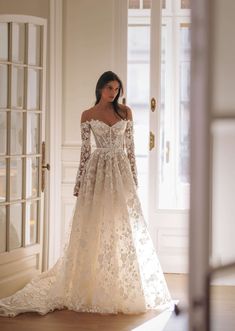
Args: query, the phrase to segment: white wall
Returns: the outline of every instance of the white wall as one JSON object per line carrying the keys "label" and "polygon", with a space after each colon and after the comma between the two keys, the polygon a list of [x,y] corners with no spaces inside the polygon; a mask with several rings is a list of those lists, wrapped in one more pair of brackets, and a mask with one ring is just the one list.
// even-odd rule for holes
{"label": "white wall", "polygon": [[41,17],[45,18],[49,18],[49,0],[1,0],[0,3],[0,14],[12,14],[29,15]]}
{"label": "white wall", "polygon": [[63,8],[63,92],[63,145],[77,144],[79,141],[79,131],[78,133],[81,111],[91,106],[95,100],[94,90],[97,79],[102,72],[110,69],[112,64],[112,19],[113,1],[107,0],[101,0],[97,1],[91,0],[65,0]]}
{"label": "white wall", "polygon": [[[235,92],[235,45],[234,41],[235,29],[235,2],[231,0],[220,1],[216,0],[214,9],[213,26],[212,71],[213,82],[212,85],[212,107],[214,122],[212,127],[213,145],[213,176],[212,225],[212,248],[214,263],[224,264],[230,262],[235,261],[235,198]],[[235,277],[223,279],[223,283],[233,283],[235,286]]]}

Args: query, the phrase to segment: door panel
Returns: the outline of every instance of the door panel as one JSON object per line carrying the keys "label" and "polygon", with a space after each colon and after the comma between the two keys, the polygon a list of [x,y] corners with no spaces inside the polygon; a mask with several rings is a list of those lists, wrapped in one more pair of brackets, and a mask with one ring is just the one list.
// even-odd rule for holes
{"label": "door panel", "polygon": [[169,272],[187,272],[189,188],[189,81],[190,55],[189,38],[190,24],[189,2],[174,0],[163,1],[157,0],[146,3],[142,2],[129,1],[128,18],[128,58],[127,101],[129,106],[134,110],[136,151],[139,180],[139,187],[138,191],[145,216],[149,224],[149,229],[164,271]]}
{"label": "door panel", "polygon": [[0,81],[1,87],[0,98],[0,185],[0,253],[0,298],[9,295],[21,287],[37,273],[41,272],[43,212],[43,203],[44,195],[41,191],[42,141],[45,137],[44,126],[45,102],[46,20],[30,16],[14,16],[0,15]]}
{"label": "door panel", "polygon": [[[178,1],[167,1],[163,3],[159,1],[152,1],[151,20],[151,50],[150,73],[150,103],[153,97],[156,101],[156,107],[152,109],[150,104],[150,136],[154,143],[149,152],[149,219],[150,229],[164,272],[171,272],[184,273],[188,271],[188,222],[189,180],[187,176],[188,170],[189,134],[188,136],[189,124],[188,89],[186,61],[184,56],[188,54],[187,36],[181,32],[181,22],[188,22],[189,18],[179,16],[183,13],[176,7],[180,5]],[[181,149],[185,149],[185,159],[183,153]],[[186,106],[185,112],[182,106]],[[182,76],[184,79],[182,84]]]}

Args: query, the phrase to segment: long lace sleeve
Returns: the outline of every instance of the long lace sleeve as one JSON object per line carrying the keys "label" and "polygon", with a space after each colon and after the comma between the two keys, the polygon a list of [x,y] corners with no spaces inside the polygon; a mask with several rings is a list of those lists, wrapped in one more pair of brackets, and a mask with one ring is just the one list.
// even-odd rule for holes
{"label": "long lace sleeve", "polygon": [[125,134],[125,142],[127,155],[129,160],[133,177],[135,183],[138,188],[137,168],[136,165],[135,153],[134,136],[133,121],[128,121],[127,124]]}
{"label": "long lace sleeve", "polygon": [[78,195],[79,190],[81,182],[81,178],[91,154],[91,147],[90,138],[91,132],[90,125],[88,122],[85,122],[81,123],[81,137],[82,141],[80,157],[80,162],[76,177],[76,180],[74,188],[74,195]]}

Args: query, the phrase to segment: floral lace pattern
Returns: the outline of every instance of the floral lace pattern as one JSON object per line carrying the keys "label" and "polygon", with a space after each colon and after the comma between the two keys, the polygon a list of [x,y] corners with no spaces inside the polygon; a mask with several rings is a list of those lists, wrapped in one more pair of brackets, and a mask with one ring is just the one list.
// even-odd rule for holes
{"label": "floral lace pattern", "polygon": [[126,147],[127,155],[130,163],[133,176],[136,185],[138,188],[137,170],[135,156],[134,136],[133,123],[133,121],[128,121],[125,133]]}
{"label": "floral lace pattern", "polygon": [[81,134],[82,144],[81,149],[80,164],[77,173],[75,185],[74,190],[74,195],[78,194],[79,190],[81,177],[86,167],[87,162],[90,157],[91,152],[90,135],[90,125],[86,122],[82,123],[81,124]]}
{"label": "floral lace pattern", "polygon": [[[0,300],[0,316],[15,316],[21,312],[34,311],[43,314],[56,309],[67,309],[84,312],[115,313],[135,314],[145,312],[149,309],[155,309],[160,311],[173,308],[173,303],[160,265],[144,219],[133,176],[133,169],[130,165],[130,159],[123,149],[125,138],[133,163],[134,151],[134,145],[130,135],[132,131],[132,122],[122,120],[111,127],[101,121],[93,120],[82,125],[84,142],[83,150],[86,154],[78,174],[79,186],[79,194],[74,208],[69,236],[63,253],[53,268],[35,278],[21,290],[9,297]],[[94,134],[97,147],[90,155],[89,141],[91,129]]]}
{"label": "floral lace pattern", "polygon": [[[74,190],[74,195],[78,194],[81,182],[82,175],[85,173],[87,163],[91,155],[91,144],[90,140],[91,134],[91,127],[97,131],[93,133],[96,141],[96,146],[99,148],[123,148],[123,140],[125,140],[125,144],[127,155],[129,160],[134,181],[137,188],[138,186],[137,169],[136,165],[135,152],[134,137],[133,126],[133,121],[130,120],[124,121],[121,120],[111,126],[101,121],[92,119],[92,120],[81,123],[81,135],[82,143],[80,157],[80,162],[76,177],[75,185]],[[124,122],[126,126],[123,137],[123,130],[120,131],[118,126]],[[103,130],[103,127],[108,128],[108,132]]]}

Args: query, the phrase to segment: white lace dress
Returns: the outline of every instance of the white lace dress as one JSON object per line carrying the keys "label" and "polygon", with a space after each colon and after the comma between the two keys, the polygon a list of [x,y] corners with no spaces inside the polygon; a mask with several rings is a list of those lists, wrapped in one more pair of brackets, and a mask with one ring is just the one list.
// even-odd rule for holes
{"label": "white lace dress", "polygon": [[[32,311],[45,314],[56,309],[67,309],[83,312],[116,313],[135,314],[144,312],[151,309],[163,310],[167,308],[172,309],[173,304],[155,251],[144,219],[136,190],[137,182],[133,135],[133,122],[129,120],[120,120],[111,127],[99,120],[91,120],[81,124],[82,143],[80,164],[74,190],[78,195],[73,215],[70,235],[63,254],[54,267],[35,278],[22,289],[11,296],[0,300],[0,316],[14,316],[20,313]],[[92,130],[96,143],[96,148],[91,154],[90,136]]]}

